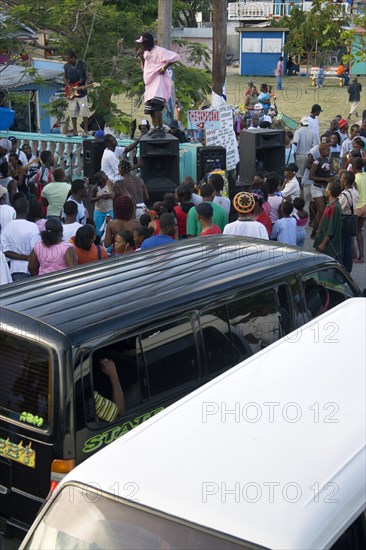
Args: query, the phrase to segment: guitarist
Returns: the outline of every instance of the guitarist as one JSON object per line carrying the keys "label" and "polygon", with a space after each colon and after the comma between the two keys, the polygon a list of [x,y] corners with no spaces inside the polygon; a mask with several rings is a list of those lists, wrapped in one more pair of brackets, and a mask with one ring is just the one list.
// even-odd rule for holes
{"label": "guitarist", "polygon": [[[85,62],[77,59],[75,52],[69,51],[67,55],[67,62],[64,66],[64,73],[65,91],[68,87],[68,92],[72,97],[68,101],[68,106],[69,116],[71,117],[73,129],[73,135],[77,137],[77,117],[79,116],[83,117],[84,136],[88,135],[88,118],[90,114],[87,97],[88,79],[87,70],[87,66]],[[76,93],[73,98],[72,93]]]}

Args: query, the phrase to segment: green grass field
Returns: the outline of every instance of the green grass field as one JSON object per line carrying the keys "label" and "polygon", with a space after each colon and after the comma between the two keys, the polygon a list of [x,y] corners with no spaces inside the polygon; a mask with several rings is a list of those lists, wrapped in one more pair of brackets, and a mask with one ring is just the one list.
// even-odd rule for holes
{"label": "green grass field", "polygon": [[[294,77],[283,77],[283,91],[276,91],[276,100],[278,111],[300,122],[301,117],[309,114],[311,107],[314,103],[320,104],[323,110],[319,119],[321,133],[328,128],[330,120],[340,113],[346,119],[349,113],[349,109],[347,89],[339,86],[338,79],[325,79],[324,87],[319,89],[311,86],[311,78],[298,76]],[[239,68],[227,67],[227,104],[238,105],[243,103],[243,92],[246,88],[248,80],[253,79],[258,87],[263,81],[275,86],[275,77],[239,76]],[[118,103],[121,109],[138,120],[146,117],[143,113],[143,107],[135,108],[132,101],[120,96]],[[366,77],[360,77],[359,82],[363,85],[358,119],[353,118],[352,123],[361,118],[362,110],[366,108]]]}
{"label": "green grass field", "polygon": [[[318,88],[311,86],[311,78],[298,76],[294,77],[284,77],[283,82],[283,91],[276,91],[276,100],[278,111],[300,122],[301,117],[309,114],[313,104],[317,103],[322,106],[323,111],[319,119],[321,133],[328,128],[330,120],[340,113],[346,119],[349,113],[349,106],[347,89],[339,86],[338,79],[325,79],[324,87]],[[259,89],[261,82],[267,82],[275,87],[275,77],[246,77],[238,75],[238,69],[228,68],[227,83],[227,101],[232,104],[237,105],[243,102],[243,90],[246,89],[248,80],[253,79]],[[358,114],[361,119],[362,110],[366,108],[366,78],[362,77],[357,80],[362,84],[363,88]],[[356,122],[356,118],[352,118],[352,122]]]}

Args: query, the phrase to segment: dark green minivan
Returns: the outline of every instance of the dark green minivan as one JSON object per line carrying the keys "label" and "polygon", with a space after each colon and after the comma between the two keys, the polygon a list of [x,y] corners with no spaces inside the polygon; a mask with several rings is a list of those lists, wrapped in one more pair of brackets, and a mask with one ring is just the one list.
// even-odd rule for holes
{"label": "dark green minivan", "polygon": [[[25,532],[35,517],[46,496],[66,473],[93,453],[151,417],[179,398],[327,310],[349,298],[361,295],[359,288],[337,262],[326,256],[271,242],[228,236],[214,236],[184,241],[144,252],[135,253],[120,259],[91,264],[2,287],[0,336],[0,532],[6,537],[18,530]],[[107,400],[114,399],[110,379],[102,372],[100,361],[104,356],[114,361],[127,406],[124,413],[111,422],[101,421],[96,412],[95,392]]]}

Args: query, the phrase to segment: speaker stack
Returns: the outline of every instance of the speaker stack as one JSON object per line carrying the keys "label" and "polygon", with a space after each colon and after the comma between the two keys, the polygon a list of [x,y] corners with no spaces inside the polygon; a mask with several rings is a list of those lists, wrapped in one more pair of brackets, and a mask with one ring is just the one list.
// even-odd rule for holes
{"label": "speaker stack", "polygon": [[84,177],[91,177],[97,172],[101,170],[101,161],[103,153],[105,149],[104,141],[99,139],[91,140],[83,140],[83,161]]}
{"label": "speaker stack", "polygon": [[261,129],[243,130],[240,134],[240,181],[239,186],[247,187],[251,185],[254,177],[257,173],[273,171],[282,176],[284,171],[285,161],[285,131],[274,129]]}
{"label": "speaker stack", "polygon": [[221,146],[209,146],[205,147],[202,147],[197,150],[197,175],[198,181],[201,181],[207,171],[217,168],[222,170],[226,170],[226,149]]}
{"label": "speaker stack", "polygon": [[140,144],[140,158],[142,161],[141,176],[144,181],[149,193],[149,201],[150,205],[154,202],[162,200],[164,193],[174,193],[176,188],[179,184],[179,140],[173,136],[167,133],[164,138],[155,138],[145,135],[141,137]]}

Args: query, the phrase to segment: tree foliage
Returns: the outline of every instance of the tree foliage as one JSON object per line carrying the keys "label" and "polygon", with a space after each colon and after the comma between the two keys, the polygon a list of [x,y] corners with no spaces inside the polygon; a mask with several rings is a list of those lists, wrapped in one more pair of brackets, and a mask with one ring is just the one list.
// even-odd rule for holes
{"label": "tree foliage", "polygon": [[289,16],[286,16],[277,21],[272,22],[272,26],[285,27],[289,29],[289,35],[284,49],[286,53],[305,56],[317,51],[320,52],[329,51],[339,46],[342,42],[341,34],[342,30],[342,26],[349,24],[349,18],[342,9],[342,4],[324,2],[321,0],[315,0],[309,12],[303,11],[299,6],[293,5]]}
{"label": "tree foliage", "polygon": [[[362,62],[362,61],[366,62],[366,8],[364,8],[363,12],[355,14],[352,20],[353,26],[352,28],[343,29],[341,35],[342,40],[347,47],[349,53],[344,56],[344,62],[347,63]],[[364,32],[358,33],[358,43],[356,48],[352,48],[355,40],[355,33],[356,29],[363,29]]]}
{"label": "tree foliage", "polygon": [[[86,59],[91,79],[101,85],[90,90],[89,94],[94,109],[104,116],[107,123],[116,125],[116,119],[126,120],[113,101],[113,96],[124,93],[135,100],[137,104],[141,103],[144,89],[140,61],[134,57],[136,45],[135,40],[143,31],[156,29],[157,9],[157,0],[46,0],[25,0],[2,0],[14,26],[15,21],[25,24],[38,31],[46,31],[49,39],[48,47],[53,51],[55,57],[65,59],[65,53],[70,49],[75,51],[80,59]],[[183,105],[193,104],[207,93],[211,80],[205,72],[182,65],[175,67],[177,97]],[[207,52],[201,44],[187,44],[191,58],[197,66],[202,59],[207,58]],[[187,18],[193,5],[203,7],[211,2],[192,0],[190,4],[176,0],[175,13],[187,13]]]}
{"label": "tree foliage", "polygon": [[173,5],[173,25],[179,27],[197,27],[196,14],[198,12],[202,12],[207,18],[211,10],[212,4],[211,0],[174,0]]}

